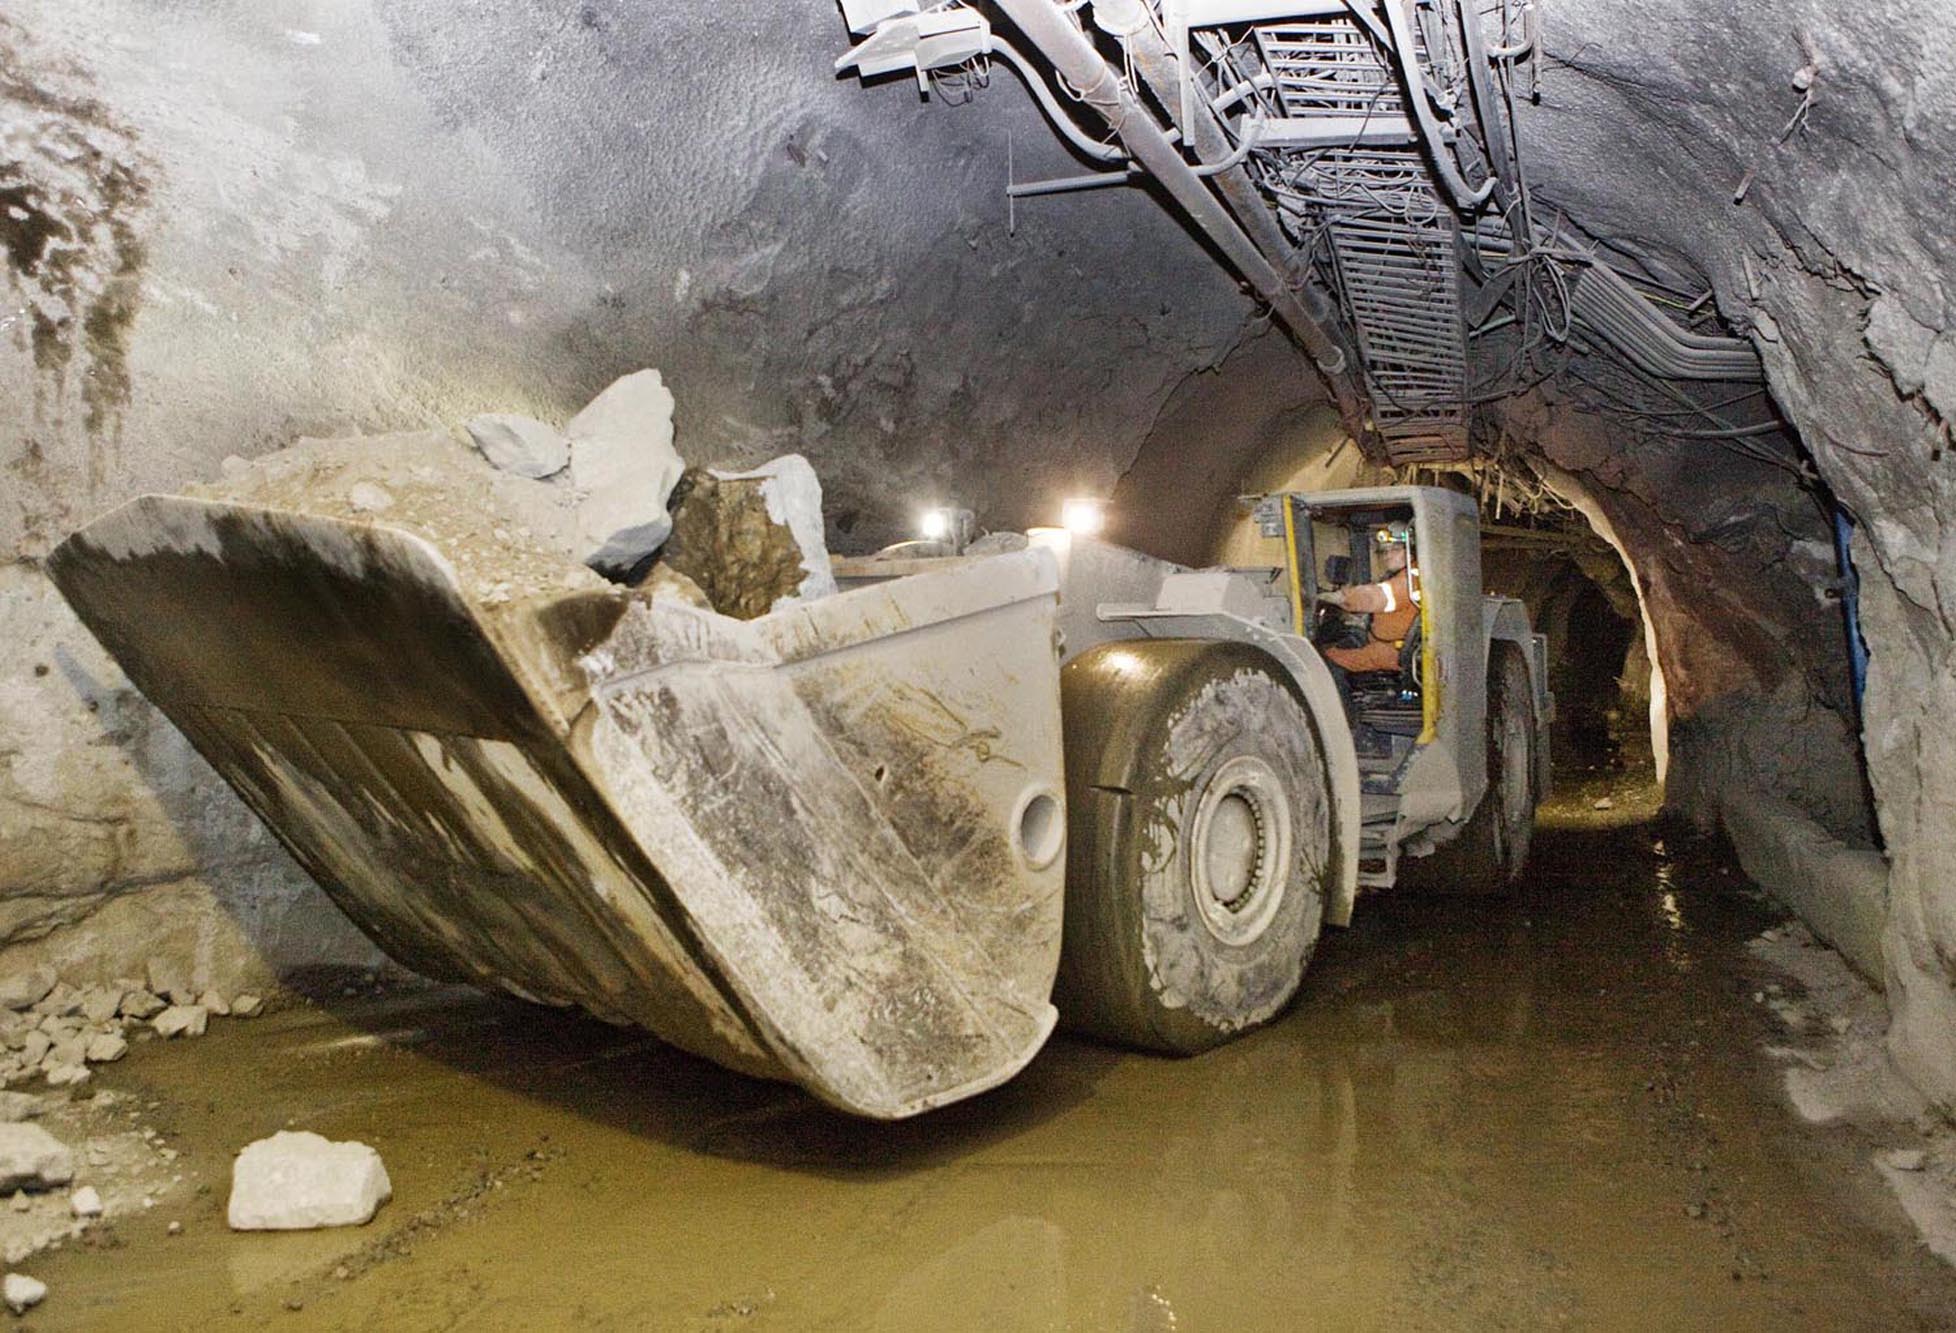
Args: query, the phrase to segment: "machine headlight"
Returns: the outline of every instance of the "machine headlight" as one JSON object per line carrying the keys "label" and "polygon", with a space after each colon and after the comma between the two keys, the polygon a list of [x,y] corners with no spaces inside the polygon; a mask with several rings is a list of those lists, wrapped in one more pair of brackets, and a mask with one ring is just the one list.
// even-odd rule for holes
{"label": "machine headlight", "polygon": [[1105,528],[1105,506],[1102,500],[1090,498],[1071,498],[1063,502],[1061,516],[1062,526],[1075,535],[1085,537],[1097,537]]}

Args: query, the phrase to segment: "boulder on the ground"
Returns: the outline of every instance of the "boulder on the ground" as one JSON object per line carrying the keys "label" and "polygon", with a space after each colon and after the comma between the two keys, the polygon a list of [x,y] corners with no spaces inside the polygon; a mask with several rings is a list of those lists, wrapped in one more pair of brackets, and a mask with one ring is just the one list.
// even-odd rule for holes
{"label": "boulder on the ground", "polygon": [[510,413],[484,413],[466,422],[466,431],[479,452],[492,465],[518,476],[530,479],[544,479],[561,472],[570,463],[570,441],[555,427],[528,417]]}
{"label": "boulder on the ground", "polygon": [[565,432],[570,442],[569,478],[579,497],[576,525],[588,549],[584,563],[616,579],[625,577],[663,544],[673,525],[666,504],[685,467],[673,444],[673,399],[657,370],[647,368],[616,380],[568,423]]}
{"label": "boulder on the ground", "polygon": [[33,1011],[46,1017],[78,1017],[82,1010],[83,995],[81,991],[65,982],[58,982],[51,990],[32,1006]]}
{"label": "boulder on the ground", "polygon": [[0,975],[0,1008],[11,1010],[26,1010],[51,993],[58,981],[55,971],[46,967],[36,967]]}
{"label": "boulder on the ground", "polygon": [[72,1193],[70,1197],[71,1212],[78,1218],[87,1218],[100,1217],[104,1211],[104,1204],[98,1190],[92,1186],[83,1186]]}
{"label": "boulder on the ground", "polygon": [[0,1297],[14,1315],[22,1315],[42,1302],[49,1292],[45,1283],[21,1273],[8,1273],[0,1281]]}
{"label": "boulder on the ground", "polygon": [[146,989],[136,988],[124,993],[119,1008],[121,1014],[126,1017],[139,1020],[152,1018],[166,1007],[165,1002],[154,993]]}
{"label": "boulder on the ground", "polygon": [[92,1036],[87,1042],[84,1053],[88,1063],[108,1063],[121,1059],[128,1052],[128,1041],[120,1033],[104,1032]]}
{"label": "boulder on the ground", "polygon": [[92,1023],[105,1023],[117,1016],[124,994],[121,988],[113,986],[92,986],[83,990],[80,1011],[82,1016]]}
{"label": "boulder on the ground", "polygon": [[24,1121],[41,1115],[46,1105],[40,1097],[25,1093],[0,1091],[0,1124]]}
{"label": "boulder on the ground", "polygon": [[204,1035],[208,1022],[208,1010],[197,1004],[175,1004],[164,1010],[152,1020],[152,1026],[159,1035],[167,1039],[182,1036],[196,1037]]}
{"label": "boulder on the ground", "polygon": [[74,1159],[70,1149],[39,1125],[23,1122],[0,1123],[0,1194],[21,1190],[43,1190],[69,1183],[74,1177]]}
{"label": "boulder on the ground", "polygon": [[702,590],[715,611],[735,618],[752,619],[768,613],[789,599],[833,594],[835,584],[822,534],[820,486],[806,460],[790,454],[749,473],[722,473],[688,468],[672,498],[673,529],[654,568],[684,575]]}
{"label": "boulder on the ground", "polygon": [[391,1197],[391,1183],[377,1151],[359,1142],[332,1142],[315,1133],[283,1131],[247,1146],[236,1159],[227,1214],[230,1227],[236,1230],[291,1230],[362,1224],[370,1221],[381,1204]]}
{"label": "boulder on the ground", "polygon": [[231,1002],[231,1014],[239,1018],[249,1018],[257,1016],[263,1009],[264,1002],[262,997],[248,993],[239,995]]}

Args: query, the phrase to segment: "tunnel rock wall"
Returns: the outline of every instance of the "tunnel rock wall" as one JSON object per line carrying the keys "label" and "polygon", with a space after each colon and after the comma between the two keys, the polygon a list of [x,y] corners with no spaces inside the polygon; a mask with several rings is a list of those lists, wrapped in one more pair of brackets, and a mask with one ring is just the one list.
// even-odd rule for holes
{"label": "tunnel rock wall", "polygon": [[924,503],[956,498],[995,528],[1046,520],[1059,494],[1110,489],[1175,385],[1222,360],[1253,314],[1227,273],[1142,191],[1025,202],[1008,230],[1008,156],[1018,177],[1080,171],[1003,71],[974,108],[926,103],[901,79],[866,89],[829,71],[847,36],[833,6],[600,0],[562,7],[493,0],[459,10],[435,0],[227,0],[199,5],[128,0],[10,0],[0,11],[0,562],[0,967],[51,959],[75,979],[136,973],[150,950],[196,965],[199,984],[236,984],[274,967],[375,958],[175,732],[134,693],[41,577],[38,561],[72,528],[125,498],[214,478],[227,455],[257,456],[299,438],[446,426],[491,409],[561,421],[621,372],[658,365],[677,398],[677,446],[692,464],[737,466],[798,449],[823,473],[832,545],[858,551],[902,535]]}
{"label": "tunnel rock wall", "polygon": [[1894,1052],[1903,1068],[1947,1109],[1956,1108],[1956,826],[1948,729],[1956,694],[1951,652],[1956,619],[1956,483],[1946,451],[1956,380],[1956,235],[1942,222],[1956,186],[1956,151],[1946,113],[1956,93],[1956,37],[1941,6],[1881,0],[1852,13],[1813,2],[1706,9],[1666,0],[1628,4],[1578,0],[1551,13],[1543,103],[1523,113],[1539,187],[1598,230],[1657,239],[1711,277],[1720,310],[1760,348],[1776,399],[1800,432],[1829,488],[1858,522],[1854,550],[1864,596],[1861,626],[1871,652],[1863,731],[1867,769],[1890,867],[1884,950]]}

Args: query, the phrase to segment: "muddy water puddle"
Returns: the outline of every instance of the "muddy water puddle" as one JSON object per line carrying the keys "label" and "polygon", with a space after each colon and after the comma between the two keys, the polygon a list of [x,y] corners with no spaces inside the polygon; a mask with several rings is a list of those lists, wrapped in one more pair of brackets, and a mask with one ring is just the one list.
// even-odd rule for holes
{"label": "muddy water puddle", "polygon": [[[1363,902],[1356,928],[1328,936],[1296,1008],[1272,1028],[1202,1058],[1174,1062],[1058,1038],[1022,1077],[988,1096],[900,1125],[861,1124],[603,1025],[445,990],[296,1010],[166,1049],[148,1045],[101,1080],[159,1103],[153,1121],[182,1155],[185,1183],[90,1246],[37,1257],[31,1268],[55,1289],[31,1328],[781,1329],[1916,1328],[1956,1322],[1956,1279],[1917,1247],[1848,1131],[1814,1129],[1789,1115],[1760,1046],[1769,1037],[1743,942],[1777,918],[1721,856],[1638,823],[1649,805],[1595,811],[1594,781],[1547,810],[1527,891],[1510,902]],[[369,1228],[286,1236],[229,1234],[222,1217],[231,1152],[287,1125],[373,1143],[388,1162],[396,1197]]]}

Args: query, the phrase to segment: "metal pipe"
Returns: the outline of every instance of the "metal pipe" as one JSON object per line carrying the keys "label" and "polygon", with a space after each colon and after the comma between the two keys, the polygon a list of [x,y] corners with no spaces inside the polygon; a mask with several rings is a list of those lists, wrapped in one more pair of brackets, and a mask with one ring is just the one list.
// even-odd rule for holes
{"label": "metal pipe", "polygon": [[1082,153],[1097,160],[1113,162],[1124,161],[1127,155],[1119,150],[1093,140],[1079,128],[1058,104],[1040,72],[1008,41],[995,35],[989,36],[988,53],[1002,56],[1017,69],[1034,97],[1055,127]]}
{"label": "metal pipe", "polygon": [[[1345,425],[1355,439],[1363,439],[1367,412],[1345,349],[1330,330],[1336,327],[1336,313],[1323,294],[1308,286],[1293,290],[1277,261],[1293,252],[1266,198],[1239,163],[1210,178],[1241,226],[1231,225],[1226,212],[1217,220],[1251,248],[1272,277],[1274,289],[1288,298],[1280,304],[1255,278],[1251,279],[1319,367],[1333,393]],[[1137,70],[1164,107],[1179,108],[1182,66],[1138,0],[1096,0],[1092,13],[1096,24],[1121,39]],[[1178,127],[1183,141],[1191,146],[1199,159],[1214,163],[1231,153],[1222,124],[1207,103],[1193,98],[1192,123]],[[1060,19],[1051,25],[1065,30],[1052,35],[1084,69],[1088,60],[1109,80],[1113,75],[1082,32]],[[1053,18],[1044,0],[1001,0],[1002,6],[1031,37],[1023,10],[1047,20]],[[1189,175],[1185,183],[1213,210],[1214,198],[1175,153],[1176,168]],[[1129,95],[1124,95],[1135,116],[1159,135],[1155,120]],[[1064,73],[1065,67],[1041,37],[1033,38]],[[1222,245],[1221,239],[1208,223],[1199,223]],[[1232,257],[1240,271],[1250,278],[1250,271]],[[1184,201],[1193,218],[1197,211]]]}
{"label": "metal pipe", "polygon": [[1137,179],[1140,173],[1131,166],[1128,170],[1101,172],[1035,181],[1008,184],[1007,195],[1013,198],[1031,197],[1129,184]]}

